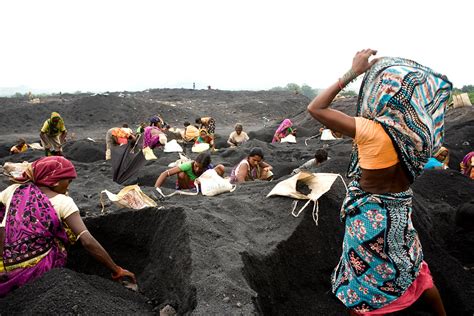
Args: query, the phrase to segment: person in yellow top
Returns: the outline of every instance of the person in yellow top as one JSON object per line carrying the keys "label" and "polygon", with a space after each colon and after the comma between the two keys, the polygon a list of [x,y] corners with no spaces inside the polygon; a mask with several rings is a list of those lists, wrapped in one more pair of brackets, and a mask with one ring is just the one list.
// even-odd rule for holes
{"label": "person in yellow top", "polygon": [[67,134],[64,122],[59,113],[53,111],[50,118],[44,122],[40,132],[40,136],[42,144],[45,150],[45,156],[58,155],[62,155],[62,146],[65,142]]}
{"label": "person in yellow top", "polygon": [[199,129],[195,127],[196,126],[190,124],[190,122],[186,121],[184,123],[185,128],[181,135],[184,141],[189,142],[193,142],[200,136]]}
{"label": "person in yellow top", "polygon": [[11,147],[10,152],[10,154],[18,154],[27,151],[27,150],[29,147],[29,146],[24,139],[20,138],[17,142],[17,144]]}

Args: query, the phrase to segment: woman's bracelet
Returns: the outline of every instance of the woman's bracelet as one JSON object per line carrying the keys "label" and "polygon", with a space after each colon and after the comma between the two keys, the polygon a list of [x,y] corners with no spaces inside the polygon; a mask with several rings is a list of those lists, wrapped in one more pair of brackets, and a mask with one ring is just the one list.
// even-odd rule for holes
{"label": "woman's bracelet", "polygon": [[76,240],[79,240],[82,235],[90,231],[87,230],[87,229],[83,231],[77,235]]}
{"label": "woman's bracelet", "polygon": [[355,72],[352,68],[344,74],[343,77],[338,79],[339,88],[342,90],[346,86],[354,80],[356,79],[358,75]]}

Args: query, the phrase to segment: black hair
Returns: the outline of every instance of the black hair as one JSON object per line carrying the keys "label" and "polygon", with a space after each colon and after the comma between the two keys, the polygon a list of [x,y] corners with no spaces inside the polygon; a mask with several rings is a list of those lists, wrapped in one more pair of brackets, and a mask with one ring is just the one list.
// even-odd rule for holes
{"label": "black hair", "polygon": [[318,163],[321,163],[327,160],[328,156],[328,154],[326,150],[324,149],[317,149],[315,153],[315,158]]}
{"label": "black hair", "polygon": [[201,118],[196,118],[195,123],[196,123],[200,124],[201,122]]}
{"label": "black hair", "polygon": [[253,148],[252,148],[248,156],[250,157],[255,156],[260,156],[263,161],[264,157],[263,150],[259,147],[255,147]]}
{"label": "black hair", "polygon": [[127,123],[124,123],[122,126],[122,127],[127,128],[129,127]]}
{"label": "black hair", "polygon": [[202,165],[203,169],[206,169],[209,165],[211,162],[211,157],[209,153],[204,152],[202,153],[201,153],[196,157],[195,162],[199,163]]}
{"label": "black hair", "polygon": [[184,126],[189,126],[190,124],[190,122],[189,121],[185,121],[184,124]]}

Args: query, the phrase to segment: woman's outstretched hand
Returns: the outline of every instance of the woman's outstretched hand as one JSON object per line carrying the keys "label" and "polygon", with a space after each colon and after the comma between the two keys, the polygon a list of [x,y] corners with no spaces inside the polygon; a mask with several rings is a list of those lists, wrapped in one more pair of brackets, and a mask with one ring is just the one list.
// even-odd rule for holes
{"label": "woman's outstretched hand", "polygon": [[372,55],[376,55],[377,51],[375,50],[370,49],[367,49],[357,52],[353,59],[352,68],[353,71],[358,75],[365,73],[367,70],[371,68],[373,64],[377,62],[378,58],[374,58],[369,63],[369,59]]}
{"label": "woman's outstretched hand", "polygon": [[124,277],[128,277],[134,282],[132,283],[137,284],[135,275],[131,272],[127,270],[120,267],[118,267],[118,270],[114,273],[112,275],[112,279],[115,281],[119,281]]}

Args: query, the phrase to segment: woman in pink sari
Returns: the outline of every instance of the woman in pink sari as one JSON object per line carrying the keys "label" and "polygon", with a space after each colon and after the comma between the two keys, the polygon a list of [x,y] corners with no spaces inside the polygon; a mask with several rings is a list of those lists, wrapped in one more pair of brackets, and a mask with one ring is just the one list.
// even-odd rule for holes
{"label": "woman in pink sari", "polygon": [[4,296],[13,290],[39,277],[44,273],[54,268],[65,266],[67,257],[66,246],[72,242],[79,240],[86,250],[101,263],[112,271],[112,278],[119,281],[124,277],[129,277],[136,283],[134,274],[118,266],[100,244],[94,238],[87,229],[80,216],[78,208],[72,199],[66,195],[69,184],[77,175],[73,164],[62,156],[51,156],[38,159],[30,165],[21,178],[14,179],[19,183],[11,185],[0,193],[0,252],[2,256],[0,263],[0,297]]}
{"label": "woman in pink sari", "polygon": [[150,119],[150,126],[145,127],[143,135],[144,139],[143,140],[143,148],[149,147],[153,149],[158,146],[162,145],[163,147],[167,142],[167,138],[165,134],[161,129],[159,126],[161,121],[160,121],[159,117],[155,116]]}
{"label": "woman in pink sari", "polygon": [[272,143],[276,143],[281,141],[281,139],[291,134],[295,135],[297,130],[292,128],[293,124],[291,120],[289,119],[284,119],[275,132],[272,142]]}

